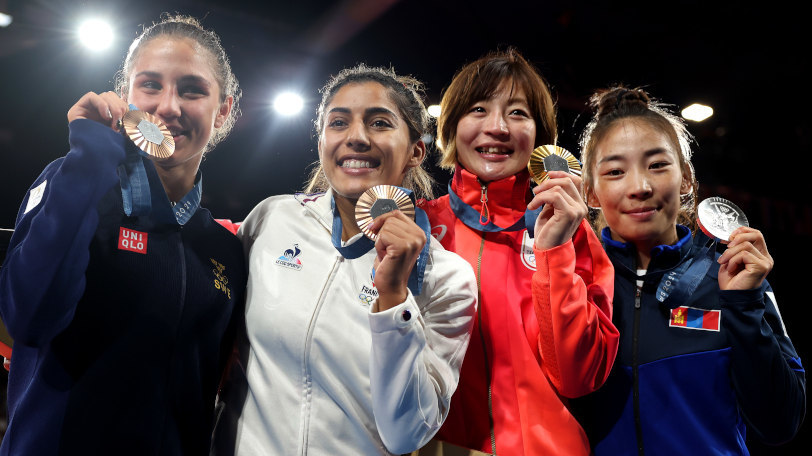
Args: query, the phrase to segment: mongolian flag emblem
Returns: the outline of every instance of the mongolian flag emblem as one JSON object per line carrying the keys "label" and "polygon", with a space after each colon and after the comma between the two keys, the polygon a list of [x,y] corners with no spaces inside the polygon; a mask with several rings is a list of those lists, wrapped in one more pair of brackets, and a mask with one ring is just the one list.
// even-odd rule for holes
{"label": "mongolian flag emblem", "polygon": [[681,306],[671,310],[669,326],[691,329],[714,331],[720,331],[720,310],[707,310]]}

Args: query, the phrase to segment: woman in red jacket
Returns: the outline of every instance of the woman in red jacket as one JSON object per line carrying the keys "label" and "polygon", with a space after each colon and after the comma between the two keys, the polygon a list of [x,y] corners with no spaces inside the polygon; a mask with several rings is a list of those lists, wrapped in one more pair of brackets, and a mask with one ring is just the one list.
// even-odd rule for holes
{"label": "woman in red jacket", "polygon": [[609,374],[618,345],[618,332],[612,324],[613,269],[598,240],[584,218],[588,210],[580,194],[581,178],[561,171],[548,173],[550,178],[531,191],[528,163],[534,147],[556,143],[555,107],[544,79],[516,50],[492,53],[460,69],[443,95],[438,127],[443,167],[455,171],[448,195],[422,205],[430,217],[433,233],[446,249],[456,252],[473,265],[479,288],[479,312],[448,417],[436,439],[492,455],[589,454],[589,443],[581,427],[567,408],[567,400],[596,390]]}

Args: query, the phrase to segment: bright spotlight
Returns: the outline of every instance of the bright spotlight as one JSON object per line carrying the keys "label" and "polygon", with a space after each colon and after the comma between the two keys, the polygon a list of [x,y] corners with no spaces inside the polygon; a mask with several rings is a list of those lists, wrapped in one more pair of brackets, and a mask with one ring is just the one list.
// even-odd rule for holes
{"label": "bright spotlight", "polygon": [[427,108],[429,115],[435,118],[439,117],[441,113],[441,109],[440,105],[434,104],[435,105],[431,105]]}
{"label": "bright spotlight", "polygon": [[711,107],[697,103],[695,103],[682,110],[682,115],[685,119],[693,121],[700,122],[708,118],[713,115],[713,110]]}
{"label": "bright spotlight", "polygon": [[99,51],[106,49],[111,45],[113,38],[113,31],[111,26],[105,21],[98,19],[89,19],[82,23],[78,30],[78,36],[81,43],[90,50]]}
{"label": "bright spotlight", "polygon": [[290,116],[297,114],[303,109],[303,100],[301,96],[292,92],[285,92],[277,95],[273,103],[274,109],[279,113],[283,115]]}
{"label": "bright spotlight", "polygon": [[9,26],[12,22],[12,17],[11,15],[0,12],[0,27],[5,27]]}

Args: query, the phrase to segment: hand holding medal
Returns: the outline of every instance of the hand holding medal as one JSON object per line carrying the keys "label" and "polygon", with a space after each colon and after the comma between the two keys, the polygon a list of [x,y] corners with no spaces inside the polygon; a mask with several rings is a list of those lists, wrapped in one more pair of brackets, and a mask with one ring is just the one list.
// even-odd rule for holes
{"label": "hand holding medal", "polygon": [[587,208],[580,193],[581,185],[581,165],[574,156],[563,148],[553,145],[545,145],[537,148],[532,152],[528,166],[532,179],[538,184],[533,190],[534,196],[527,209],[533,210],[544,206],[536,221],[534,231],[534,239],[535,247],[542,250],[561,245],[571,239],[581,222],[587,214]]}
{"label": "hand holding medal", "polygon": [[160,160],[170,157],[174,152],[175,147],[174,140],[167,127],[155,116],[144,111],[140,111],[132,105],[128,106],[122,98],[111,90],[100,94],[89,92],[79,99],[69,110],[67,116],[69,122],[78,119],[89,119],[111,127],[118,131],[122,131],[131,141],[151,159]]}
{"label": "hand holding medal", "polygon": [[758,230],[749,227],[749,223],[743,211],[730,201],[717,197],[713,197],[702,201],[697,208],[697,218],[699,227],[706,235],[727,245],[727,249],[722,254],[718,260],[720,265],[719,276],[719,285],[721,290],[745,290],[759,287],[773,267],[774,262],[767,249],[763,234]]}
{"label": "hand holding medal", "polygon": [[410,195],[401,188],[389,185],[378,185],[367,190],[357,201],[355,210],[357,225],[367,237],[374,241],[377,255],[373,269],[375,287],[379,291],[378,311],[385,310],[403,302],[408,295],[408,287],[413,270],[428,240],[425,231],[415,223],[415,207]]}

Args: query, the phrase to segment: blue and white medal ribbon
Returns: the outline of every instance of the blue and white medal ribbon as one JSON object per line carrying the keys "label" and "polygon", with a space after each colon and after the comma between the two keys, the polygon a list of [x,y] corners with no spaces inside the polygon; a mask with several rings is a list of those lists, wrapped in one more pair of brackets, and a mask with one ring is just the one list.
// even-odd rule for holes
{"label": "blue and white medal ribbon", "polygon": [[489,221],[484,224],[480,222],[480,213],[462,200],[453,190],[450,182],[448,188],[449,202],[452,210],[459,220],[460,220],[467,226],[477,231],[491,232],[527,230],[529,237],[534,238],[535,223],[543,207],[533,210],[526,210],[523,218],[519,219],[512,225],[508,227],[501,227]]}
{"label": "blue and white medal ribbon", "polygon": [[[339,212],[334,197],[331,200],[331,207],[333,214],[333,220],[331,238],[332,244],[343,257],[349,259],[359,258],[374,248],[375,243],[368,236],[363,236],[350,245],[342,246],[342,234],[343,226]],[[422,209],[415,207],[415,222],[423,231],[426,238],[426,242],[419,255],[415,264],[410,273],[407,286],[414,296],[418,296],[422,290],[423,279],[428,257],[430,237],[430,226],[428,217]],[[398,187],[401,190],[405,192],[414,200],[414,196],[411,190]],[[375,272],[373,267],[372,276],[374,282]]]}

